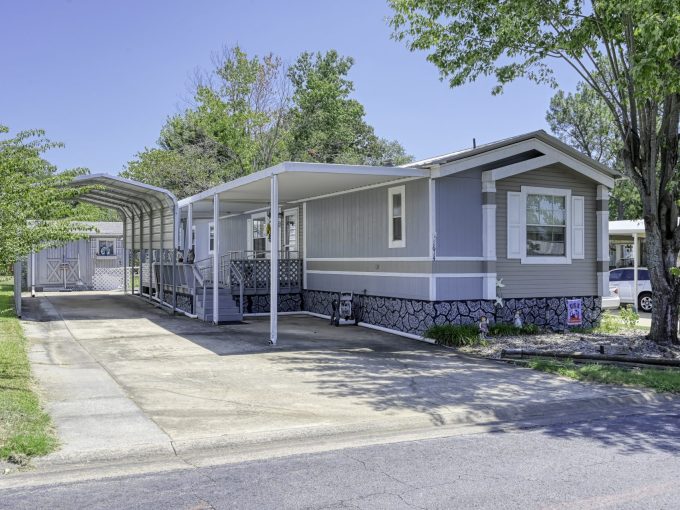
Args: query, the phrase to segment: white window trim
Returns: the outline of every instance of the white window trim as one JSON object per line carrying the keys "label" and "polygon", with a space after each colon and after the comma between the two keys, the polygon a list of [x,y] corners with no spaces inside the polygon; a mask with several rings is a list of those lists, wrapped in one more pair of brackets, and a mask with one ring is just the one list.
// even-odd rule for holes
{"label": "white window trim", "polygon": [[300,252],[299,243],[299,213],[298,208],[291,208],[283,211],[282,232],[280,238],[281,250],[284,250],[285,234],[285,220],[287,216],[292,216],[295,218],[296,238],[296,243],[295,247],[294,252]]}
{"label": "white window trim", "polygon": [[[267,216],[267,210],[261,210],[263,211],[251,214],[250,219],[248,223],[248,228],[250,229],[250,233],[248,237],[248,251],[254,252],[253,222],[253,220],[258,219],[264,219],[266,225],[270,223]],[[270,238],[265,234],[265,252],[271,252],[271,245]],[[270,254],[268,253],[267,256],[269,259]]]}
{"label": "white window trim", "polygon": [[211,232],[211,228],[213,231],[213,248],[214,248],[214,238],[215,240],[214,231],[214,223],[212,220],[208,225],[208,252],[210,255],[214,254],[214,250],[210,248]]}
{"label": "white window trim", "polygon": [[[521,243],[521,264],[572,264],[571,247],[571,189],[522,186],[521,189],[520,220],[521,232],[520,237]],[[527,194],[539,194],[559,196],[565,197],[566,216],[565,220],[565,256],[561,257],[545,256],[529,256],[526,252],[526,212]]]}
{"label": "white window trim", "polygon": [[[388,189],[388,248],[404,248],[406,245],[406,218],[405,195],[405,185],[393,187]],[[401,210],[402,240],[393,240],[393,209],[392,205],[393,201],[393,196],[398,194],[401,195]]]}

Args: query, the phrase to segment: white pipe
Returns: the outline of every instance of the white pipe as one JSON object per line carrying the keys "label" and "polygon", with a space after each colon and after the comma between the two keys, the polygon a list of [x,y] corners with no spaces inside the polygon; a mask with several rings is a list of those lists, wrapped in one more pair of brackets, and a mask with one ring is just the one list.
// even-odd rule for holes
{"label": "white pipe", "polygon": [[271,179],[271,197],[270,202],[271,218],[270,233],[271,237],[270,276],[270,342],[273,346],[277,344],[278,330],[278,271],[279,249],[279,231],[278,210],[279,206],[278,199],[278,179],[276,174],[272,174]]}
{"label": "white pipe", "polygon": [[35,252],[31,250],[31,296],[35,298],[35,265],[36,261]]}

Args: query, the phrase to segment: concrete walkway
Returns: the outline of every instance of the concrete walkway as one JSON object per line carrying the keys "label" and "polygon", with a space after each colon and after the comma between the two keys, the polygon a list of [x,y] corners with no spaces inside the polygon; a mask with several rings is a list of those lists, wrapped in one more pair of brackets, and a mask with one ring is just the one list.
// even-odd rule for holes
{"label": "concrete walkway", "polygon": [[238,325],[214,326],[184,317],[173,317],[135,297],[103,293],[53,293],[25,299],[24,326],[30,342],[33,367],[64,447],[46,462],[87,460],[168,452],[179,455],[219,448],[228,448],[235,454],[247,447],[274,452],[278,445],[301,445],[321,449],[331,444],[368,444],[399,436],[435,437],[453,434],[457,427],[482,424],[527,425],[553,419],[568,420],[587,413],[605,414],[629,405],[654,400],[648,392],[584,384],[505,364],[464,357],[444,348],[355,326],[332,327],[324,320],[303,316],[280,317],[280,348],[267,346],[268,320],[254,319]]}

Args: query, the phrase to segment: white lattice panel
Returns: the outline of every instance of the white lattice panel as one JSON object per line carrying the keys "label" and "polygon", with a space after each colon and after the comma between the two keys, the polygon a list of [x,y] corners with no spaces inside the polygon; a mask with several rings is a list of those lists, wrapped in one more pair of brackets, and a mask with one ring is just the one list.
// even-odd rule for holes
{"label": "white lattice panel", "polygon": [[94,290],[114,290],[122,288],[124,275],[124,267],[118,267],[116,268],[94,268],[93,282],[92,282]]}

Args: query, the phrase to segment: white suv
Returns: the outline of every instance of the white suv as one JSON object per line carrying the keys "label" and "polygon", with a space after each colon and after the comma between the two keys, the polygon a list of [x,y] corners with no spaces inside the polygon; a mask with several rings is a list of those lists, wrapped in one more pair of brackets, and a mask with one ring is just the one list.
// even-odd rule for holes
{"label": "white suv", "polygon": [[610,287],[617,287],[621,303],[624,304],[628,303],[633,304],[637,301],[639,310],[646,312],[651,312],[652,308],[652,291],[647,268],[638,268],[638,295],[634,296],[634,268],[620,268],[609,271],[609,277]]}

